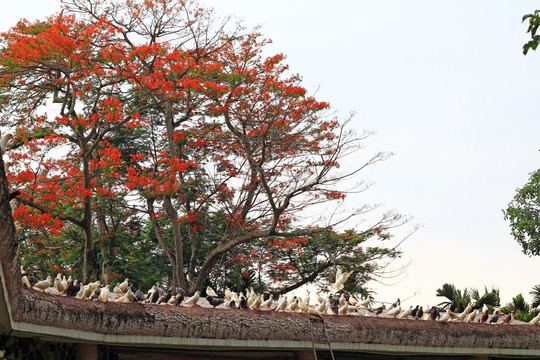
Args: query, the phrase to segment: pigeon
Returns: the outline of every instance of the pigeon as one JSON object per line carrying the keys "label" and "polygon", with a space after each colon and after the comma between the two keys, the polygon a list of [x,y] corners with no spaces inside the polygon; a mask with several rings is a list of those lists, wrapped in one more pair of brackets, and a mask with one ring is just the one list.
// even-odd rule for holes
{"label": "pigeon", "polygon": [[332,289],[339,291],[343,289],[344,285],[348,278],[352,273],[353,272],[343,272],[339,266],[338,267],[336,274],[335,281],[332,285]]}
{"label": "pigeon", "polygon": [[52,276],[49,275],[45,280],[39,281],[38,282],[34,284],[34,286],[42,291],[43,291],[51,286],[51,284],[53,281]]}
{"label": "pigeon", "polygon": [[441,316],[440,321],[445,322],[450,321],[451,317],[450,312],[451,314],[450,308],[448,307],[445,313]]}
{"label": "pigeon", "polygon": [[488,319],[489,316],[488,311],[490,310],[486,309],[482,315],[480,320],[482,324],[483,323],[486,323]]}
{"label": "pigeon", "polygon": [[156,303],[158,300],[160,296],[158,285],[154,285],[156,286],[152,289],[154,289],[149,298],[147,296],[147,300],[151,303]]}
{"label": "pigeon", "polygon": [[248,310],[250,309],[246,299],[244,296],[241,296],[240,299],[240,304],[239,308],[241,309]]}
{"label": "pigeon", "polygon": [[328,308],[328,304],[325,300],[324,302],[321,302],[317,308],[316,307],[317,312],[321,313],[321,314],[326,312]]}
{"label": "pigeon", "polygon": [[194,295],[188,299],[186,300],[184,300],[184,305],[187,305],[198,306],[197,303],[200,298],[200,291],[196,291]]}
{"label": "pigeon", "polygon": [[405,310],[398,315],[397,314],[397,318],[401,319],[403,318],[407,318],[410,314],[411,316],[413,309],[411,305],[410,308],[407,310]]}
{"label": "pigeon", "polygon": [[178,306],[179,305],[183,302],[185,295],[184,290],[181,288],[177,288],[177,294],[168,301],[169,304]]}
{"label": "pigeon", "polygon": [[27,275],[25,275],[21,277],[21,280],[23,284],[30,288],[32,288],[32,285],[29,280]]}
{"label": "pigeon", "polygon": [[61,294],[65,291],[65,287],[62,281],[62,278],[60,272],[56,278],[55,277],[54,284],[54,288],[57,289],[60,294]]}
{"label": "pigeon", "polygon": [[215,309],[215,307],[220,305],[224,303],[225,299],[221,298],[215,297],[209,295],[205,297],[207,298],[206,299]]}
{"label": "pigeon", "polygon": [[362,307],[366,307],[370,304],[371,300],[372,299],[367,298],[369,299],[366,299],[362,301],[357,304],[358,305]]}
{"label": "pigeon", "polygon": [[385,308],[385,307],[384,303],[381,307],[374,309],[367,309],[371,312],[377,315],[375,316],[377,317],[382,313]]}
{"label": "pigeon", "polygon": [[417,304],[416,307],[412,310],[411,315],[412,317],[416,318],[416,315],[419,309],[419,307]]}
{"label": "pigeon", "polygon": [[358,300],[351,294],[350,294],[348,299],[349,303],[353,306],[355,306],[359,304]]}
{"label": "pigeon", "polygon": [[401,310],[401,308],[399,305],[398,307],[390,308],[390,310],[385,314],[391,316],[396,317],[400,314]]}
{"label": "pigeon", "polygon": [[268,299],[262,302],[260,309],[270,309],[272,304],[273,304],[273,295],[270,295]]}
{"label": "pigeon", "polygon": [[218,298],[218,296],[216,292],[209,286],[207,286],[206,291],[206,295],[209,296],[213,297],[214,298]]}
{"label": "pigeon", "polygon": [[529,325],[536,325],[540,320],[540,313],[528,322]]}
{"label": "pigeon", "polygon": [[102,287],[99,295],[98,298],[99,301],[106,302],[108,301],[108,298],[110,291],[109,289],[110,285],[104,285],[106,286]]}
{"label": "pigeon", "polygon": [[490,318],[489,323],[491,324],[495,323],[495,324],[497,323],[499,319],[499,315],[498,313],[494,313],[494,315]]}
{"label": "pigeon", "polygon": [[143,291],[142,290],[142,284],[141,284],[138,289],[135,293],[134,296],[134,300],[137,302],[141,301],[140,302],[144,301],[146,297],[145,296]]}
{"label": "pigeon", "polygon": [[92,292],[90,296],[90,299],[98,299],[101,293],[102,286],[100,285],[97,286]]}
{"label": "pigeon", "polygon": [[478,310],[476,309],[475,309],[468,315],[467,320],[467,322],[474,322],[474,320],[477,314]]}
{"label": "pigeon", "polygon": [[166,303],[171,299],[172,295],[172,291],[170,288],[165,295],[159,297],[159,298],[156,303],[158,304],[165,303]]}
{"label": "pigeon", "polygon": [[238,307],[235,302],[235,300],[231,300],[231,302],[229,304],[229,308],[232,309],[238,309]]}
{"label": "pigeon", "polygon": [[80,284],[79,280],[71,280],[73,281],[69,282],[66,288],[65,293],[67,296],[72,297],[76,295],[80,290],[81,287]]}
{"label": "pigeon", "polygon": [[395,302],[391,305],[390,309],[395,308],[399,306],[400,306],[400,299],[398,298],[396,302]]}
{"label": "pigeon", "polygon": [[284,311],[287,306],[287,299],[285,296],[281,295],[280,296],[278,300],[276,308],[275,307],[274,311]]}
{"label": "pigeon", "polygon": [[9,141],[13,136],[11,133],[6,133],[0,140],[0,155],[2,155],[6,152],[7,148],[7,145]]}
{"label": "pigeon", "polygon": [[259,310],[260,306],[261,307],[263,295],[258,295],[255,300],[251,303],[250,309],[255,310]]}
{"label": "pigeon", "polygon": [[437,320],[435,319],[440,318],[440,313],[437,307],[435,306],[433,306],[429,311],[430,316],[431,320]]}
{"label": "pigeon", "polygon": [[467,315],[468,314],[472,311],[472,305],[470,301],[464,311]]}
{"label": "pigeon", "polygon": [[295,296],[293,301],[288,303],[288,304],[287,308],[292,311],[295,312],[297,310],[299,303],[300,299]]}
{"label": "pigeon", "polygon": [[502,318],[501,323],[501,324],[510,323],[513,319],[513,312],[511,312],[509,313]]}
{"label": "pigeon", "polygon": [[423,315],[424,311],[423,313],[423,308],[421,307],[419,307],[415,315],[415,320],[421,319]]}
{"label": "pigeon", "polygon": [[127,277],[123,282],[118,285],[118,286],[122,292],[123,293],[125,293],[127,290],[129,284],[129,280]]}

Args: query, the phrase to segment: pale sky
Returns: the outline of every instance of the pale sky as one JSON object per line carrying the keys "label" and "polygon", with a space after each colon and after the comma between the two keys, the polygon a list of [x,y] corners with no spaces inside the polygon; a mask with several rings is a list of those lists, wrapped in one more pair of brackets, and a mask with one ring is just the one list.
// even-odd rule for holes
{"label": "pale sky", "polygon": [[[526,25],[521,23],[522,16],[540,7],[536,1],[364,1],[276,0],[271,2],[240,0],[206,0],[200,2],[215,8],[219,15],[233,14],[242,18],[247,26],[262,25],[261,33],[274,41],[268,51],[285,53],[292,72],[302,74],[305,88],[312,92],[318,89],[317,98],[331,103],[334,110],[344,119],[352,110],[356,113],[352,126],[358,130],[373,129],[378,134],[367,141],[366,154],[382,150],[395,153],[394,157],[365,171],[359,178],[375,183],[371,189],[358,196],[350,196],[346,203],[352,207],[365,203],[378,203],[414,218],[411,225],[418,223],[424,226],[401,246],[404,256],[394,267],[410,263],[405,273],[399,278],[387,280],[392,286],[370,283],[380,301],[410,298],[403,305],[434,305],[444,300],[435,296],[437,288],[448,282],[459,288],[499,287],[503,305],[520,292],[530,301],[529,291],[540,282],[540,257],[526,257],[512,237],[502,212],[514,195],[516,188],[526,183],[530,173],[540,167],[540,122],[536,107],[540,80],[540,53],[531,52],[526,58],[520,50],[527,40]],[[22,0],[17,2],[0,0],[0,30],[4,31],[22,17],[32,20],[60,10],[56,0]]]}

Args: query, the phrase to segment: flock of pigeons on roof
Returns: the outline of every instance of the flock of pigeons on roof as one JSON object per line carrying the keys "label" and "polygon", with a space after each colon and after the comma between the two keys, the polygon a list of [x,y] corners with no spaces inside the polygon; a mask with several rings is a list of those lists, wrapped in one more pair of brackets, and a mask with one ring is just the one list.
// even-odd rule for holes
{"label": "flock of pigeons on roof", "polygon": [[[400,298],[387,309],[384,303],[378,308],[369,307],[371,299],[359,300],[351,294],[347,298],[343,292],[339,298],[331,296],[325,299],[318,291],[315,295],[314,305],[309,295],[303,298],[294,296],[288,296],[280,295],[276,301],[272,294],[267,298],[262,294],[257,294],[251,287],[244,292],[238,293],[225,289],[223,298],[219,296],[211,287],[206,287],[206,296],[202,297],[199,290],[193,296],[186,298],[184,290],[178,287],[174,290],[164,291],[157,282],[146,294],[142,289],[142,285],[137,289],[130,285],[127,278],[110,290],[110,285],[102,285],[99,280],[83,285],[77,280],[66,278],[60,274],[54,279],[49,275],[45,280],[37,281],[35,274],[30,275],[23,271],[22,282],[30,288],[48,293],[84,299],[106,302],[110,301],[119,303],[134,302],[149,304],[180,306],[197,306],[227,309],[262,310],[297,312],[318,316],[331,315],[381,316],[402,319],[473,322],[496,324],[503,324],[510,323],[513,319],[513,313],[501,314],[501,308],[494,309],[493,314],[489,315],[489,310],[485,305],[481,312],[474,308],[473,304],[469,303],[463,312],[455,313],[452,304],[444,311],[435,306],[424,308],[418,305],[402,311]],[[333,289],[343,289],[343,278],[338,278],[332,286]],[[536,325],[540,320],[540,313],[527,324]]]}

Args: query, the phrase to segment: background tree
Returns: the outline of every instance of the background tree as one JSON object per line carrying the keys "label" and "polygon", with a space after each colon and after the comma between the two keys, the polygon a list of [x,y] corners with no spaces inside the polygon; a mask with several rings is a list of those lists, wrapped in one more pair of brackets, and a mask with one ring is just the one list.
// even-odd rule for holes
{"label": "background tree", "polygon": [[540,169],[532,173],[528,182],[521,188],[517,188],[515,197],[509,204],[507,209],[503,211],[505,219],[510,221],[510,226],[514,237],[521,246],[524,253],[530,255],[540,255]]}

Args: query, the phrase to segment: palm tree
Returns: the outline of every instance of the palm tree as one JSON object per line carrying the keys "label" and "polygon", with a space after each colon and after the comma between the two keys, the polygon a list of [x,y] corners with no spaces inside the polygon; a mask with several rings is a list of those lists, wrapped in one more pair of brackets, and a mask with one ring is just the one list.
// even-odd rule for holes
{"label": "palm tree", "polygon": [[488,291],[487,287],[484,287],[484,295],[480,296],[478,289],[470,289],[469,293],[471,297],[475,302],[473,309],[482,309],[485,304],[490,310],[500,305],[499,289],[492,287],[490,291]]}
{"label": "palm tree", "polygon": [[530,307],[525,300],[522,294],[518,294],[514,298],[513,297],[511,302],[507,303],[506,308],[507,309],[516,313],[520,312],[521,313],[528,313],[530,309]]}
{"label": "palm tree", "polygon": [[540,307],[540,284],[538,284],[533,287],[529,294],[532,295],[533,299],[532,300],[531,307],[536,308]]}
{"label": "palm tree", "polygon": [[439,296],[445,297],[449,300],[442,302],[437,306],[441,306],[445,309],[453,304],[455,308],[454,311],[462,312],[471,300],[471,298],[466,288],[462,291],[456,288],[453,284],[445,283],[441,288],[436,290],[436,295]]}

